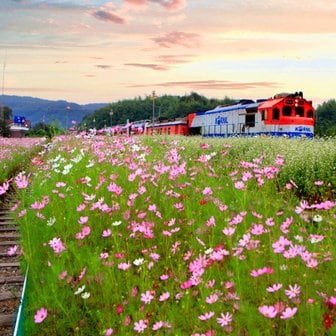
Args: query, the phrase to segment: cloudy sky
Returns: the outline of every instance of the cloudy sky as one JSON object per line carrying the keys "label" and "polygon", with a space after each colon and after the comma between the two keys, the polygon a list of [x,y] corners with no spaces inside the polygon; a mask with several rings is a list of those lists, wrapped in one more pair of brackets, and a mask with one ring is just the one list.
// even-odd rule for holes
{"label": "cloudy sky", "polygon": [[193,91],[209,97],[255,98],[266,98],[280,92],[303,91],[306,97],[313,100],[315,106],[331,98],[336,98],[336,0],[330,0],[165,0],[0,0],[0,57],[2,94],[23,95],[52,99],[65,99],[78,103],[101,102],[112,102],[122,99],[149,96],[154,89],[158,96],[166,94],[184,95]]}

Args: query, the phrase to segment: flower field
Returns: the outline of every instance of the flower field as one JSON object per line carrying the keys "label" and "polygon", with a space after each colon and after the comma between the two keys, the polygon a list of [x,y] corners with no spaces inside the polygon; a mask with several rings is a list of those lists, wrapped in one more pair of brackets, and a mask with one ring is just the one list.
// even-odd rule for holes
{"label": "flower field", "polygon": [[25,334],[32,335],[212,335],[336,335],[335,229],[336,213],[335,193],[336,171],[336,140],[297,140],[264,138],[248,139],[210,139],[186,137],[100,137],[70,136],[56,138],[32,160],[30,172],[18,174],[12,182],[17,191],[18,201],[13,209],[20,225],[22,240],[20,246],[11,248],[10,253],[18,253],[22,247],[22,265],[29,268],[28,289],[25,310]]}
{"label": "flower field", "polygon": [[42,148],[40,146],[45,142],[45,138],[6,138],[0,137],[0,195],[4,194],[7,190],[6,186],[9,185],[7,180],[18,172],[25,166],[30,164],[30,155]]}

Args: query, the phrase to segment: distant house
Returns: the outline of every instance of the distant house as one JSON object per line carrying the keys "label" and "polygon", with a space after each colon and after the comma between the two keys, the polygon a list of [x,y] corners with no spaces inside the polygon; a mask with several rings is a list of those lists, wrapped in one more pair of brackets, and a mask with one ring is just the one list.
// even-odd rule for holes
{"label": "distant house", "polygon": [[11,138],[12,137],[19,138],[24,137],[26,133],[31,127],[31,121],[24,118],[22,119],[15,117],[14,116],[14,120],[7,120],[6,122],[10,129]]}

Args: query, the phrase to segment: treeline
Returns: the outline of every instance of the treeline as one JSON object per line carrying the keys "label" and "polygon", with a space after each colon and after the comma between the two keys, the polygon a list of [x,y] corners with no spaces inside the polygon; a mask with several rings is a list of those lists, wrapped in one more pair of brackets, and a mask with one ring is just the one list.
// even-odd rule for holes
{"label": "treeline", "polygon": [[122,100],[108,105],[85,117],[80,124],[79,127],[84,128],[95,128],[99,129],[113,125],[125,124],[127,120],[133,121],[146,120],[144,119],[152,120],[153,116],[153,109],[155,121],[159,118],[164,118],[169,119],[188,116],[187,115],[192,112],[203,111],[211,109],[219,105],[231,104],[236,101],[227,97],[220,99],[210,99],[193,92],[190,95],[180,96],[165,95],[157,97],[154,101],[151,95],[144,98],[139,97],[131,99]]}
{"label": "treeline", "polygon": [[332,99],[325,102],[318,106],[316,110],[316,121],[315,134],[318,136],[336,136],[336,99]]}

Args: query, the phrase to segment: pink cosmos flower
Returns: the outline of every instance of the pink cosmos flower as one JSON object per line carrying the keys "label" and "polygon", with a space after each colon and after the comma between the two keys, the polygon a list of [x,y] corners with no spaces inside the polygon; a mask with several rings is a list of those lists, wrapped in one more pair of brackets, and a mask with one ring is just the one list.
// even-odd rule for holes
{"label": "pink cosmos flower", "polygon": [[100,259],[107,259],[109,256],[110,255],[106,252],[102,253],[100,253]]}
{"label": "pink cosmos flower", "polygon": [[159,321],[155,323],[154,324],[152,327],[152,330],[156,331],[162,328],[163,326],[163,322],[161,321]]}
{"label": "pink cosmos flower", "polygon": [[312,258],[310,259],[306,262],[306,266],[309,268],[314,268],[318,266],[319,262],[315,259]]}
{"label": "pink cosmos flower", "polygon": [[275,163],[280,166],[283,166],[284,164],[284,157],[281,155],[277,155],[277,159],[276,157]]}
{"label": "pink cosmos flower", "polygon": [[141,294],[141,298],[140,300],[146,304],[149,304],[154,298],[154,296],[153,296],[151,291],[146,291],[146,292]]}
{"label": "pink cosmos flower", "polygon": [[106,330],[104,336],[109,336],[113,334],[113,330],[114,329],[110,328]]}
{"label": "pink cosmos flower", "polygon": [[9,187],[9,183],[8,182],[4,182],[2,186],[0,186],[0,195],[4,194],[8,191]]}
{"label": "pink cosmos flower", "polygon": [[81,216],[78,221],[78,223],[82,225],[83,224],[87,223],[89,218],[88,216]]}
{"label": "pink cosmos flower", "polygon": [[290,299],[294,298],[300,294],[300,286],[299,286],[296,284],[293,285],[295,286],[289,285],[289,289],[287,289],[286,288],[285,293],[288,297]]}
{"label": "pink cosmos flower", "polygon": [[282,288],[282,284],[280,283],[276,284],[274,284],[266,289],[268,292],[272,293],[277,291]]}
{"label": "pink cosmos flower", "polygon": [[208,281],[205,286],[207,288],[212,288],[215,284],[216,283],[215,279],[212,279]]}
{"label": "pink cosmos flower", "polygon": [[253,176],[251,172],[247,171],[244,171],[242,175],[242,181],[246,182],[246,181],[250,180]]}
{"label": "pink cosmos flower", "polygon": [[8,249],[7,254],[8,256],[12,256],[16,254],[18,247],[18,245],[15,245],[13,246]]}
{"label": "pink cosmos flower", "polygon": [[286,183],[285,187],[287,190],[291,190],[293,187],[294,186],[290,183]]}
{"label": "pink cosmos flower", "polygon": [[269,226],[274,226],[275,225],[274,220],[271,216],[270,218],[267,218],[265,224]]}
{"label": "pink cosmos flower", "polygon": [[212,215],[208,221],[207,220],[206,226],[211,227],[211,226],[215,227],[216,226],[215,221],[214,215],[213,217]]}
{"label": "pink cosmos flower", "polygon": [[229,228],[224,228],[222,231],[223,234],[227,236],[232,236],[234,234],[235,230],[235,228],[233,227],[227,227]]}
{"label": "pink cosmos flower", "polygon": [[34,322],[38,324],[43,322],[47,316],[48,314],[47,309],[46,309],[42,307],[42,308],[39,309],[36,313],[34,317]]}
{"label": "pink cosmos flower", "polygon": [[251,233],[255,235],[260,235],[264,233],[265,232],[264,228],[262,224],[254,224],[251,229]]}
{"label": "pink cosmos flower", "polygon": [[205,301],[207,302],[205,303],[212,304],[214,303],[217,302],[218,298],[219,298],[217,294],[212,294],[208,296]]}
{"label": "pink cosmos flower", "polygon": [[209,319],[214,316],[214,312],[207,312],[202,315],[199,315],[198,318],[202,321],[204,321]]}
{"label": "pink cosmos flower", "polygon": [[263,305],[265,306],[260,306],[258,309],[261,314],[268,318],[273,318],[277,315],[277,311],[274,306],[269,306]]}
{"label": "pink cosmos flower", "polygon": [[66,248],[63,244],[60,238],[56,238],[56,237],[49,241],[50,248],[51,247],[53,249],[55,254],[58,254],[64,251]]}
{"label": "pink cosmos flower", "polygon": [[160,276],[160,280],[164,281],[165,280],[169,279],[169,275],[165,274],[163,274]]}
{"label": "pink cosmos flower", "polygon": [[118,197],[122,192],[123,191],[122,187],[119,186],[112,182],[112,183],[107,187],[108,191],[115,193]]}
{"label": "pink cosmos flower", "polygon": [[83,278],[86,273],[87,268],[86,267],[82,267],[84,268],[82,269],[80,275],[79,273],[78,279],[79,281]]}
{"label": "pink cosmos flower", "polygon": [[234,185],[236,189],[241,190],[245,189],[245,185],[243,181],[239,181],[234,184]]}
{"label": "pink cosmos flower", "polygon": [[112,233],[113,232],[109,229],[107,229],[103,231],[102,236],[102,237],[106,237],[105,238],[110,236]]}
{"label": "pink cosmos flower", "polygon": [[273,274],[274,270],[272,268],[266,267],[264,267],[256,270],[252,270],[250,274],[251,276],[256,277],[257,277],[264,274]]}
{"label": "pink cosmos flower", "polygon": [[58,280],[63,280],[67,275],[67,271],[64,271],[60,273],[58,277],[60,279]]}
{"label": "pink cosmos flower", "polygon": [[80,204],[76,209],[77,212],[80,212],[84,210],[86,206],[85,204]]}
{"label": "pink cosmos flower", "polygon": [[236,225],[240,223],[244,220],[244,216],[246,215],[246,212],[242,212],[240,213],[233,218],[229,223],[231,225]]}
{"label": "pink cosmos flower", "polygon": [[118,264],[118,269],[125,271],[129,269],[131,266],[131,264],[129,263],[122,263]]}
{"label": "pink cosmos flower", "polygon": [[139,335],[139,333],[143,333],[148,326],[148,320],[139,320],[139,321],[134,323],[134,329]]}
{"label": "pink cosmos flower", "polygon": [[231,314],[227,312],[225,315],[222,313],[221,313],[219,318],[216,319],[218,324],[222,327],[228,326],[232,321],[232,314]]}
{"label": "pink cosmos flower", "polygon": [[185,290],[193,286],[193,284],[191,280],[188,280],[186,281],[180,285],[180,288],[184,290]]}
{"label": "pink cosmos flower", "polygon": [[66,186],[66,183],[62,182],[56,182],[56,187],[59,188]]}
{"label": "pink cosmos flower", "polygon": [[24,173],[19,173],[15,178],[15,182],[16,186],[20,189],[25,189],[28,185],[28,178],[24,175],[22,174]]}
{"label": "pink cosmos flower", "polygon": [[286,319],[290,318],[296,314],[298,308],[297,307],[291,308],[289,307],[285,309],[282,313],[280,317],[280,319]]}
{"label": "pink cosmos flower", "polygon": [[279,240],[272,244],[273,250],[274,248],[274,253],[282,253],[284,250],[286,245],[290,245],[291,243],[288,239],[280,235]]}
{"label": "pink cosmos flower", "polygon": [[89,226],[84,226],[81,231],[82,232],[77,233],[76,235],[76,239],[83,239],[90,234],[91,230]]}
{"label": "pink cosmos flower", "polygon": [[183,203],[179,202],[181,203],[176,203],[173,205],[175,209],[176,208],[179,212],[180,211],[184,210],[184,206]]}
{"label": "pink cosmos flower", "polygon": [[164,292],[166,293],[161,294],[159,298],[159,301],[164,302],[162,301],[166,301],[170,296],[170,293],[168,292]]}
{"label": "pink cosmos flower", "polygon": [[203,195],[212,195],[213,193],[212,189],[210,188],[212,187],[205,187],[202,192]]}

